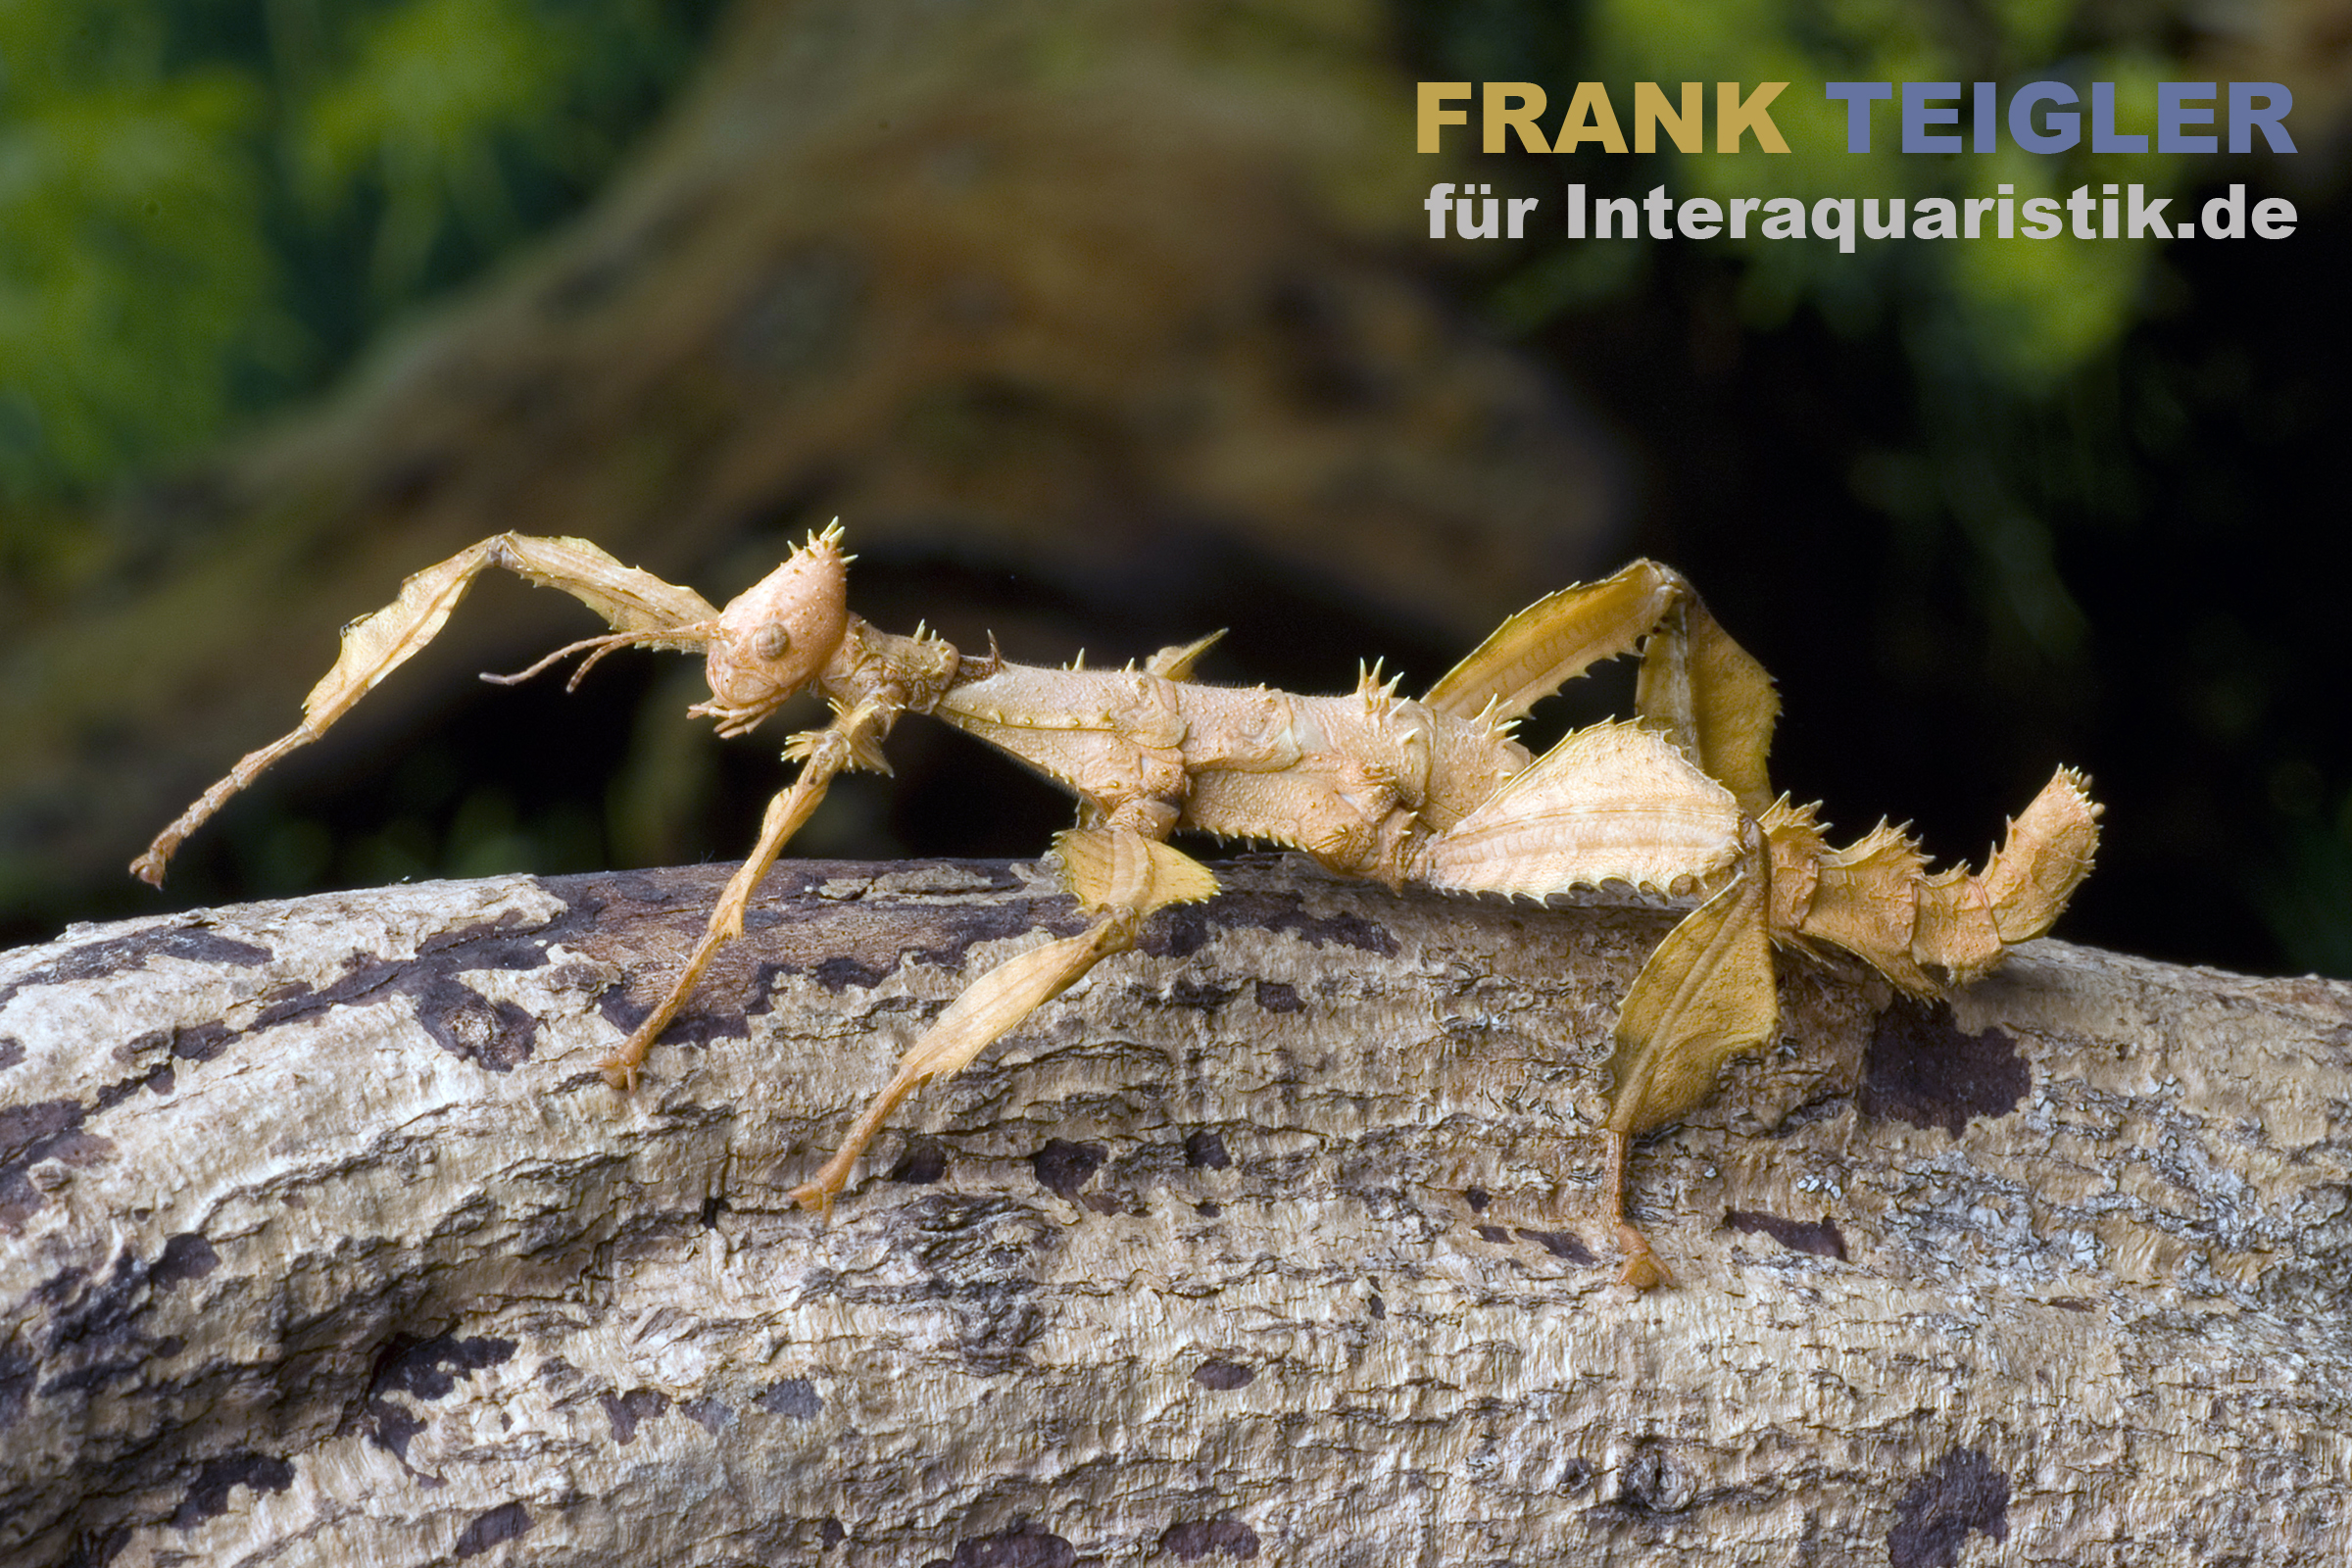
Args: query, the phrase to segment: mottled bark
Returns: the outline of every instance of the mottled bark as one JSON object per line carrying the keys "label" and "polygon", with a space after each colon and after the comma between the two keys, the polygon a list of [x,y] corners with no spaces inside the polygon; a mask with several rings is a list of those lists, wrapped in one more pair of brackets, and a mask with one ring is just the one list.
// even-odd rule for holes
{"label": "mottled bark", "polygon": [[2345,1540],[2352,1268],[2352,986],[2242,979],[2036,942],[1945,1012],[1900,1004],[1869,977],[1784,960],[1784,1041],[1636,1160],[1637,1208],[1683,1285],[1638,1298],[1617,1286],[1596,1203],[1600,1066],[1617,997],[1667,921],[1658,910],[1459,902],[1333,883],[1291,862],[1248,861],[1216,902],[1155,915],[1146,941],[900,1117],[827,1226],[783,1204],[916,1030],[976,968],[1074,917],[1024,865],[788,863],[633,1098],[608,1091],[591,1065],[661,990],[723,869],[406,886],[82,929],[0,962],[0,1558],[15,1563],[556,1562],[985,1564],[1232,1560],[1306,1563],[2288,1563],[2334,1561]]}

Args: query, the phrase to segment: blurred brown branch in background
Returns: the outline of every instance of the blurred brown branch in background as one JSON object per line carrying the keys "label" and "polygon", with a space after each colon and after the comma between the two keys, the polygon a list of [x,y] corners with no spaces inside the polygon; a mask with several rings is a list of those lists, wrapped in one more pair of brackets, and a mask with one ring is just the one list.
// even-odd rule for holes
{"label": "blurred brown branch in background", "polygon": [[[1483,343],[1418,279],[1396,241],[1418,168],[1396,156],[1409,91],[1386,51],[1379,8],[1017,7],[760,2],[721,26],[704,78],[623,174],[577,221],[383,349],[327,403],[134,495],[117,519],[119,559],[72,601],[40,607],[0,635],[11,677],[0,693],[0,894],[21,937],[111,894],[121,860],[221,758],[280,728],[331,655],[333,629],[420,564],[500,528],[578,536],[722,596],[773,563],[788,532],[840,514],[871,556],[1022,571],[1087,602],[1098,629],[1154,615],[1187,555],[1333,601],[1413,620],[1452,641],[1599,561],[1612,514],[1597,438],[1528,364]],[[446,651],[384,701],[347,758],[382,751],[477,669],[510,666],[569,626],[558,608],[519,600],[453,621]],[[220,897],[246,887],[220,858],[189,884]],[[613,756],[626,754],[628,714],[590,710]],[[490,779],[545,760],[473,755],[464,764]],[[705,854],[654,835],[643,854]],[[1057,658],[1087,627],[1050,627]]]}

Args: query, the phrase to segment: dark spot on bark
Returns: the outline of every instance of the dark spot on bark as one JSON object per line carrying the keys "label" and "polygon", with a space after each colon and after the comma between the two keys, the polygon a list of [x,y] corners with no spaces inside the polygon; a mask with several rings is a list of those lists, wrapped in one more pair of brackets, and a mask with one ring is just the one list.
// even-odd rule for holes
{"label": "dark spot on bark", "polygon": [[1201,1387],[1217,1391],[1227,1391],[1243,1387],[1253,1381],[1256,1375],[1252,1368],[1230,1360],[1212,1358],[1203,1361],[1194,1374],[1194,1380]]}
{"label": "dark spot on bark", "polygon": [[1209,1219],[1216,1219],[1222,1215],[1222,1205],[1213,1201],[1204,1201],[1197,1205],[1196,1211],[1200,1216]]}
{"label": "dark spot on bark", "polygon": [[488,1511],[473,1519],[460,1535],[453,1549],[455,1558],[463,1559],[477,1555],[505,1542],[519,1538],[530,1530],[534,1523],[524,1504],[517,1500]]}
{"label": "dark spot on bark", "polygon": [[422,1419],[404,1407],[379,1399],[368,1404],[368,1443],[391,1452],[406,1466],[409,1444],[424,1429]]}
{"label": "dark spot on bark", "polygon": [[1213,928],[1246,928],[1287,933],[1317,947],[1344,946],[1392,957],[1399,951],[1394,937],[1383,928],[1351,912],[1320,917],[1307,913],[1295,896],[1252,893],[1228,893],[1203,904],[1176,906],[1158,912],[1146,926],[1137,946],[1143,951],[1161,957],[1188,957],[1205,946]]}
{"label": "dark spot on bark", "polygon": [[237,1033],[223,1023],[214,1022],[183,1028],[174,1028],[171,1031],[172,1054],[176,1059],[197,1062],[211,1061],[217,1057]]}
{"label": "dark spot on bark", "polygon": [[2086,1298],[2076,1297],[2060,1297],[2049,1298],[2045,1303],[2051,1307],[2078,1312],[2089,1312],[2094,1310],[2094,1304]]}
{"label": "dark spot on bark", "polygon": [[16,1235],[24,1220],[47,1203],[47,1196],[30,1181],[30,1167],[49,1158],[89,1152],[89,1145],[102,1142],[81,1131],[88,1110],[79,1101],[61,1099],[0,1108],[0,1234]]}
{"label": "dark spot on bark", "polygon": [[1258,1551],[1259,1542],[1253,1531],[1238,1520],[1221,1519],[1213,1521],[1185,1521],[1171,1526],[1160,1536],[1159,1546],[1183,1561],[1192,1561],[1213,1552],[1237,1559],[1253,1558]]}
{"label": "dark spot on bark", "polygon": [[[983,904],[932,905],[876,895],[888,911],[871,908],[863,898],[819,896],[817,890],[842,875],[871,879],[875,867],[864,863],[807,861],[774,871],[763,881],[746,926],[765,955],[747,972],[748,954],[723,951],[697,997],[710,999],[691,1007],[663,1033],[663,1044],[675,1047],[743,1036],[749,1014],[766,1007],[777,976],[808,974],[836,992],[855,986],[872,987],[908,962],[959,969],[972,947],[1040,929],[1065,935],[1082,928],[1073,901],[1065,896],[1018,897]],[[668,977],[665,970],[644,966],[612,934],[633,920],[652,917],[679,926],[690,911],[696,934],[725,879],[725,866],[662,873],[599,873],[544,879],[542,885],[578,910],[622,906],[620,916],[605,916],[606,932],[589,931],[574,945],[628,970],[628,982],[603,991],[598,1010],[618,1028],[633,1030],[649,1014]],[[936,860],[908,864],[952,867],[977,888],[1011,891],[1020,885],[1003,862]]]}
{"label": "dark spot on bark", "polygon": [[370,1393],[400,1392],[424,1400],[440,1399],[454,1391],[458,1378],[504,1364],[515,1352],[515,1342],[488,1337],[461,1339],[446,1335],[423,1341],[396,1335],[379,1358],[370,1383]]}
{"label": "dark spot on bark", "polygon": [[1551,1255],[1576,1266],[1592,1266],[1597,1260],[1577,1234],[1563,1231],[1540,1231],[1521,1228],[1516,1234],[1523,1240],[1535,1242]]}
{"label": "dark spot on bark", "polygon": [[1116,1194],[1099,1192],[1085,1195],[1077,1200],[1083,1205],[1096,1213],[1106,1215],[1121,1212],[1124,1207],[1123,1201]]}
{"label": "dark spot on bark", "polygon": [[1156,912],[1145,925],[1139,937],[1138,948],[1156,956],[1176,958],[1190,957],[1207,945],[1210,929],[1207,906],[1202,905],[1188,905],[1169,907]]}
{"label": "dark spot on bark", "polygon": [[169,1239],[149,1276],[159,1290],[167,1290],[183,1281],[202,1278],[217,1269],[220,1261],[217,1252],[206,1238],[197,1233],[178,1233]]}
{"label": "dark spot on bark", "polygon": [[[40,1394],[89,1393],[117,1381],[143,1376],[157,1342],[139,1326],[157,1289],[156,1267],[125,1249],[105,1275],[94,1280],[87,1269],[64,1269],[35,1288],[26,1299],[25,1330],[39,1320],[45,1329],[34,1360],[25,1364],[49,1374]],[[21,1410],[24,1398],[21,1393],[15,1402]]]}
{"label": "dark spot on bark", "polygon": [[824,1403],[808,1378],[789,1378],[772,1385],[757,1398],[756,1407],[763,1411],[796,1419],[810,1419],[820,1414]]}
{"label": "dark spot on bark", "polygon": [[169,1096],[176,1090],[176,1072],[168,1065],[156,1069],[149,1074],[146,1080],[146,1087],[159,1098]]}
{"label": "dark spot on bark", "polygon": [[128,1545],[133,1532],[126,1526],[100,1533],[80,1533],[72,1537],[66,1554],[56,1560],[57,1568],[105,1568]]}
{"label": "dark spot on bark", "polygon": [[818,1534],[821,1546],[828,1547],[838,1544],[847,1538],[847,1531],[836,1517],[828,1517],[820,1523]]}
{"label": "dark spot on bark", "polygon": [[1255,983],[1255,1001],[1262,1010],[1277,1013],[1295,1013],[1304,1008],[1295,987],[1287,983],[1260,980]]}
{"label": "dark spot on bark", "polygon": [[958,1542],[950,1557],[930,1560],[922,1568],[1075,1568],[1077,1557],[1074,1548],[1061,1537],[1038,1531],[1024,1520],[1005,1531],[989,1536]]}
{"label": "dark spot on bark", "polygon": [[[89,1102],[92,1112],[104,1112],[131,1099],[143,1090],[153,1090],[157,1078],[171,1075],[172,1070],[167,1063],[128,1078],[122,1079],[100,1086]],[[90,1141],[101,1150],[112,1149],[111,1141],[92,1135]],[[87,1163],[87,1156],[60,1155],[71,1163]]]}
{"label": "dark spot on bark", "polygon": [[1593,1466],[1580,1458],[1568,1460],[1554,1484],[1554,1491],[1561,1494],[1570,1494],[1589,1485],[1596,1472]]}
{"label": "dark spot on bark", "polygon": [[485,1337],[463,1340],[447,1335],[421,1341],[396,1334],[378,1356],[363,1407],[370,1425],[369,1442],[406,1461],[408,1444],[422,1427],[422,1421],[388,1396],[396,1392],[421,1401],[437,1400],[453,1392],[458,1378],[503,1364],[517,1348],[514,1341]]}
{"label": "dark spot on bark", "polygon": [[269,948],[224,937],[206,929],[181,928],[155,934],[152,953],[203,963],[246,967],[257,967],[271,961],[274,953]]}
{"label": "dark spot on bark", "polygon": [[1184,1146],[1186,1164],[1193,1168],[1225,1169],[1231,1166],[1232,1160],[1220,1134],[1210,1130],[1197,1130],[1187,1136]]}
{"label": "dark spot on bark", "polygon": [[1815,1097],[1792,1108],[1768,1130],[1767,1136],[1777,1139],[1787,1138],[1805,1126],[1832,1117],[1849,1097],[1841,1092]]}
{"label": "dark spot on bark", "polygon": [[698,1223],[706,1230],[715,1229],[721,1214],[731,1211],[731,1205],[724,1198],[717,1195],[707,1196],[698,1211]]}
{"label": "dark spot on bark", "polygon": [[755,966],[749,981],[740,988],[738,994],[744,1002],[743,1013],[748,1038],[749,1017],[772,1013],[779,989],[779,978],[798,972],[798,966],[776,961],[761,961]]}
{"label": "dark spot on bark", "polygon": [[1464,1193],[1464,1200],[1474,1213],[1483,1213],[1492,1201],[1491,1193],[1481,1187],[1473,1186],[1466,1189]]}
{"label": "dark spot on bark", "polygon": [[171,956],[194,962],[255,967],[271,960],[271,950],[223,937],[200,926],[172,926],[91,943],[72,949],[0,989],[0,1005],[24,989],[101,978],[145,965],[154,956]]}
{"label": "dark spot on bark", "polygon": [[31,1352],[12,1345],[0,1344],[0,1431],[10,1427],[20,1418],[37,1380],[38,1364]]}
{"label": "dark spot on bark", "polygon": [[938,1140],[921,1135],[908,1139],[902,1153],[885,1178],[889,1182],[907,1185],[934,1185],[944,1178],[949,1162],[947,1149]]}
{"label": "dark spot on bark", "polygon": [[1999,1544],[2007,1539],[2006,1511],[2011,1492],[2009,1480],[1982,1451],[1959,1447],[1948,1452],[1897,1503],[1897,1519],[1887,1541],[1891,1568],[1955,1568],[1968,1533],[1981,1532]]}
{"label": "dark spot on bark", "polygon": [[1634,1453],[1619,1472],[1617,1495],[1610,1500],[1623,1508],[1642,1514],[1677,1513],[1688,1507],[1691,1499],[1691,1489],[1688,1479],[1663,1446],[1645,1446]]}
{"label": "dark spot on bark", "polygon": [[1741,1233],[1767,1235],[1792,1250],[1846,1261],[1848,1254],[1842,1234],[1832,1218],[1826,1215],[1817,1224],[1787,1218],[1762,1211],[1727,1210],[1725,1223]]}
{"label": "dark spot on bark", "polygon": [[425,1031],[446,1051],[494,1072],[505,1073],[531,1056],[538,1027],[536,1019],[514,1001],[493,1002],[454,979],[433,975],[413,988],[417,1016]]}
{"label": "dark spot on bark", "polygon": [[1387,1314],[1385,1299],[1379,1294],[1372,1294],[1368,1298],[1368,1308],[1371,1317],[1377,1320],[1384,1320]]}
{"label": "dark spot on bark", "polygon": [[233,1489],[241,1484],[256,1493],[282,1493],[291,1483],[295,1470],[289,1460],[249,1451],[239,1451],[210,1460],[201,1471],[170,1521],[172,1527],[184,1532],[226,1511]]}
{"label": "dark spot on bark", "polygon": [[2022,1103],[2031,1089],[2031,1073],[2009,1035],[1994,1027],[1972,1035],[1959,1030],[1949,1005],[1900,998],[1879,1016],[1865,1060],[1859,1106],[1867,1115],[1899,1118],[1918,1127],[1939,1126],[1956,1138],[1973,1117],[2005,1115]]}
{"label": "dark spot on bark", "polygon": [[1071,1200],[1103,1162],[1107,1152],[1102,1145],[1052,1139],[1032,1158],[1032,1168],[1037,1180],[1059,1197]]}
{"label": "dark spot on bark", "polygon": [[543,886],[567,903],[576,902],[575,894],[593,898],[600,893],[623,903],[650,907],[665,907],[686,896],[666,879],[642,871],[623,871],[540,879]]}
{"label": "dark spot on bark", "polygon": [[631,1444],[641,1423],[659,1418],[668,1408],[670,1401],[667,1396],[656,1390],[639,1388],[616,1396],[609,1395],[601,1396],[600,1400],[609,1418],[615,1443],[622,1447]]}
{"label": "dark spot on bark", "polygon": [[[403,994],[412,998],[421,1025],[442,1048],[494,1072],[506,1072],[530,1055],[537,1032],[537,1021],[514,1003],[491,1001],[455,978],[466,971],[532,969],[546,964],[548,948],[591,920],[603,906],[592,904],[523,932],[514,913],[425,939],[413,959],[384,959],[354,953],[340,977],[320,989],[303,983],[272,1000],[242,1032],[216,1022],[172,1031],[171,1054],[179,1060],[209,1061],[240,1035],[270,1028],[340,1005],[373,1004]],[[257,963],[270,957],[267,950],[252,949]],[[607,1004],[620,987],[608,990]]]}
{"label": "dark spot on bark", "polygon": [[707,1431],[715,1432],[730,1422],[734,1416],[732,1408],[720,1400],[706,1397],[686,1401],[680,1405],[680,1411]]}
{"label": "dark spot on bark", "polygon": [[21,1042],[14,1037],[0,1036],[0,1071],[13,1066],[24,1059],[24,1051]]}
{"label": "dark spot on bark", "polygon": [[1049,1324],[1049,1314],[1036,1298],[1040,1259],[1059,1234],[1059,1227],[1038,1211],[1006,1198],[943,1193],[924,1195],[890,1211],[889,1225],[893,1241],[923,1277],[894,1294],[897,1299],[945,1302],[955,1317],[959,1348],[968,1367],[983,1376],[1025,1366],[1024,1348]]}
{"label": "dark spot on bark", "polygon": [[1164,999],[1167,1005],[1211,1012],[1231,999],[1238,991],[1238,987],[1219,987],[1180,977],[1169,985]]}
{"label": "dark spot on bark", "polygon": [[608,1023],[626,1034],[631,1034],[651,1014],[654,1004],[652,1001],[642,1001],[632,996],[627,985],[616,985],[602,994],[598,1002],[598,1012]]}
{"label": "dark spot on bark", "polygon": [[880,983],[886,976],[886,971],[852,956],[840,956],[821,960],[809,969],[810,976],[836,994],[851,986],[869,989]]}
{"label": "dark spot on bark", "polygon": [[540,1381],[553,1385],[576,1377],[576,1369],[566,1360],[560,1356],[546,1359],[535,1369],[534,1376]]}
{"label": "dark spot on bark", "polygon": [[1508,1245],[1512,1238],[1508,1228],[1496,1225],[1482,1224],[1474,1227],[1475,1232],[1482,1240],[1498,1245]]}

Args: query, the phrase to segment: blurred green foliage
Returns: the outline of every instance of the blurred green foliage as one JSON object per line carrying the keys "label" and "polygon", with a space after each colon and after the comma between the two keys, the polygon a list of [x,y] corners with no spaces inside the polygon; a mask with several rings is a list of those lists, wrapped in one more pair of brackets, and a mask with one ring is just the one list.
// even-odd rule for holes
{"label": "blurred green foliage", "polygon": [[74,547],[76,506],[118,478],[213,440],[236,422],[318,388],[391,317],[480,269],[509,245],[575,207],[688,69],[716,0],[10,0],[0,7],[0,507],[11,520],[0,540],[11,557]]}

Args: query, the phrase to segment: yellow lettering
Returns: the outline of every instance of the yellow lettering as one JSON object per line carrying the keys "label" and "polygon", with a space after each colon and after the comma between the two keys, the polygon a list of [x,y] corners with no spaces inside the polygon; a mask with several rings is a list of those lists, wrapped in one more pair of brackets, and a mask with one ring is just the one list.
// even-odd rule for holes
{"label": "yellow lettering", "polygon": [[1762,151],[1785,154],[1790,150],[1769,115],[1769,105],[1789,84],[1786,82],[1761,82],[1755,92],[1742,103],[1738,82],[1718,82],[1717,153],[1739,153],[1743,133],[1752,130]]}
{"label": "yellow lettering", "polygon": [[1526,150],[1541,154],[1550,150],[1537,122],[1547,104],[1544,88],[1529,82],[1488,82],[1484,84],[1484,128],[1483,151],[1490,154],[1507,151],[1506,129],[1517,131]]}
{"label": "yellow lettering", "polygon": [[1555,153],[1574,153],[1587,141],[1599,141],[1609,153],[1626,153],[1628,148],[1604,85],[1598,82],[1581,82],[1577,88],[1552,148]]}
{"label": "yellow lettering", "polygon": [[1703,85],[1697,81],[1683,82],[1679,114],[1668,102],[1660,87],[1655,82],[1644,81],[1635,84],[1635,149],[1642,153],[1655,152],[1656,132],[1662,127],[1680,152],[1696,153],[1703,151]]}
{"label": "yellow lettering", "polygon": [[1468,82],[1442,82],[1422,81],[1417,84],[1418,129],[1418,152],[1431,155],[1440,151],[1441,126],[1467,124],[1467,110],[1443,108],[1446,103],[1469,98],[1473,85]]}

